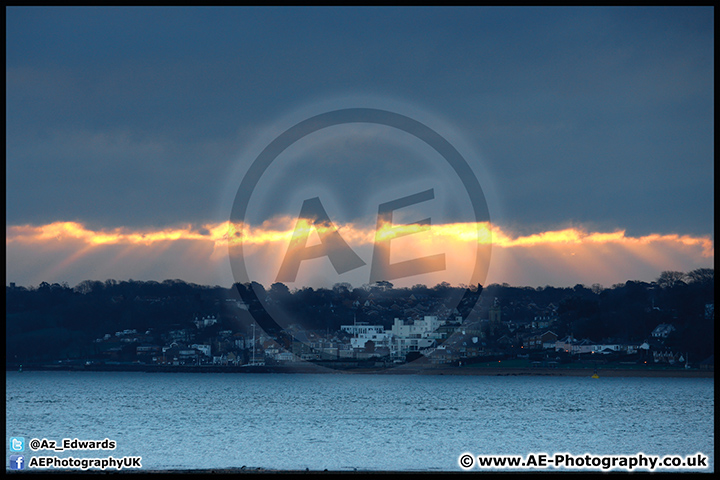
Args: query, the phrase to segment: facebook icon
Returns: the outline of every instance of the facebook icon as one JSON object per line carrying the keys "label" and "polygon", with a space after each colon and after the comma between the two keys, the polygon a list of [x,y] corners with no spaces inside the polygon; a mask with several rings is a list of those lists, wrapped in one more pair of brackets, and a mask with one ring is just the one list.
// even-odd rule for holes
{"label": "facebook icon", "polygon": [[14,470],[20,470],[24,469],[24,456],[22,455],[11,455],[10,458],[10,468]]}

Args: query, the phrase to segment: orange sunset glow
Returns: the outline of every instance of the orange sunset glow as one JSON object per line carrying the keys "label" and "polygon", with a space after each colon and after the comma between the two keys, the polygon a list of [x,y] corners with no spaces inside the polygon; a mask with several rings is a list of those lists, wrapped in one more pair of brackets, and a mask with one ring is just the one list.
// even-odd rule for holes
{"label": "orange sunset glow", "polygon": [[[7,243],[42,244],[53,241],[79,240],[90,246],[113,244],[149,245],[161,242],[184,240],[198,240],[220,245],[237,242],[245,244],[264,244],[278,242],[288,242],[295,230],[314,231],[316,227],[302,220],[294,230],[290,216],[264,222],[261,226],[240,228],[228,222],[204,225],[199,228],[190,225],[170,229],[133,231],[127,228],[94,231],[77,222],[57,222],[40,226],[7,226]],[[513,236],[486,222],[481,224],[471,223],[456,223],[429,226],[429,234],[436,238],[446,238],[460,244],[476,242],[501,247],[531,247],[539,245],[578,245],[615,243],[636,246],[649,245],[659,242],[672,242],[691,247],[699,247],[704,257],[710,258],[714,257],[714,243],[709,237],[697,237],[673,234],[667,235],[653,234],[640,237],[628,237],[623,230],[608,233],[598,232],[588,232],[575,228],[543,232],[525,236]],[[423,232],[418,225],[387,226],[379,231],[350,224],[335,227],[349,244],[360,245],[378,239]]]}
{"label": "orange sunset glow", "polygon": [[[516,236],[494,224],[456,223],[425,226],[384,226],[377,232],[374,228],[351,224],[323,226],[318,228],[336,229],[340,236],[369,263],[374,242],[391,240],[392,263],[445,253],[447,269],[429,277],[414,277],[406,280],[412,284],[448,281],[454,284],[467,283],[470,259],[475,257],[478,244],[491,246],[490,270],[486,283],[509,283],[519,285],[598,283],[612,284],[634,279],[651,281],[663,270],[686,270],[713,265],[714,245],[712,238],[670,234],[655,234],[636,237],[628,236],[624,231],[606,232],[591,232],[573,228]],[[228,273],[228,249],[242,243],[248,262],[263,266],[256,279],[265,285],[273,282],[293,234],[306,229],[308,246],[319,242],[316,225],[286,217],[272,219],[258,226],[241,226],[226,222],[196,226],[188,225],[164,229],[129,229],[93,230],[78,222],[58,222],[37,226],[8,226],[6,232],[7,257],[32,272],[29,283],[75,281],[74,272],[83,265],[94,278],[104,279],[124,275],[160,280],[167,278],[185,278],[196,283],[223,284],[233,283],[232,275]],[[314,259],[304,270],[311,270],[323,264],[324,259]],[[8,281],[17,281],[17,273],[7,266]],[[301,275],[298,283],[311,277]],[[358,278],[353,284],[367,282]]]}

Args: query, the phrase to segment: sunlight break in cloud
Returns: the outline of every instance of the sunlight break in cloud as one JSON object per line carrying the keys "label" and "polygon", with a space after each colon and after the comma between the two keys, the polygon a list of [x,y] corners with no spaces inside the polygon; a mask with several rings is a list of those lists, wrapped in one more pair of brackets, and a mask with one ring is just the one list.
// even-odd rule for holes
{"label": "sunlight break in cloud", "polygon": [[[430,276],[417,276],[392,281],[397,285],[446,281],[455,284],[468,283],[468,258],[474,258],[478,243],[485,245],[492,243],[491,269],[485,284],[506,282],[515,285],[566,285],[600,283],[608,285],[629,280],[654,280],[662,270],[688,270],[713,266],[714,244],[710,237],[653,234],[639,237],[628,237],[624,231],[608,232],[588,232],[578,228],[541,232],[525,236],[514,236],[497,225],[465,223],[425,226],[383,226],[335,225],[339,234],[367,265],[344,277],[335,275],[326,257],[302,262],[298,284],[326,278],[329,284],[349,280],[355,287],[367,282],[375,242],[392,240],[391,262],[396,263],[445,253],[447,269]],[[249,265],[262,266],[250,274],[265,285],[273,284],[294,232],[307,228],[307,246],[318,244],[322,226],[298,223],[291,217],[280,217],[256,226],[233,225],[227,222],[194,227],[190,225],[164,229],[133,230],[125,228],[95,231],[77,222],[60,222],[39,226],[8,226],[6,230],[7,270],[8,281],[33,286],[43,281],[77,283],[86,279],[127,278],[157,280],[176,278],[203,284],[229,285],[234,281],[228,266],[228,247],[242,243]],[[324,269],[323,275],[316,275],[315,269]]]}

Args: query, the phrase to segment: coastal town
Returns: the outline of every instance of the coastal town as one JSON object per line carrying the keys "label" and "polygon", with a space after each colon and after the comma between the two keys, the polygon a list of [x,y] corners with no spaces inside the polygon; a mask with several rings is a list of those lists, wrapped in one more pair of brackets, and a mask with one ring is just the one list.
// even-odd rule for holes
{"label": "coastal town", "polygon": [[[532,366],[552,367],[573,358],[603,363],[624,360],[626,364],[658,364],[691,368],[687,352],[673,351],[664,342],[675,329],[672,324],[659,324],[650,334],[648,340],[639,343],[595,342],[587,338],[579,339],[570,334],[561,338],[551,330],[555,317],[539,317],[525,328],[504,324],[514,334],[498,337],[494,345],[487,344],[488,332],[502,323],[500,311],[493,319],[465,325],[460,317],[453,320],[442,320],[435,316],[427,316],[411,322],[396,318],[389,331],[381,325],[372,325],[362,322],[342,326],[340,331],[328,336],[295,327],[278,337],[257,333],[250,335],[221,329],[206,343],[194,343],[201,336],[203,329],[217,325],[217,318],[211,315],[195,319],[196,329],[173,330],[162,336],[164,345],[154,344],[152,330],[140,334],[135,330],[119,331],[94,340],[103,353],[101,360],[88,360],[85,364],[110,363],[127,360],[137,364],[181,366],[204,365],[231,366],[290,365],[303,362],[333,362],[350,366],[360,361],[381,366],[389,362],[399,364],[424,356],[429,363],[440,365],[460,365],[485,361],[489,358],[527,358]],[[135,350],[135,358],[122,352],[131,351]],[[711,368],[709,363],[701,368]],[[695,362],[697,368],[702,362]]]}
{"label": "coastal town", "polygon": [[[125,367],[188,368],[291,367],[310,363],[341,369],[396,366],[416,362],[437,366],[458,367],[501,362],[533,368],[554,368],[572,365],[616,365],[713,370],[712,338],[701,334],[701,328],[713,328],[714,304],[704,288],[696,295],[689,314],[672,303],[674,289],[699,288],[699,281],[644,284],[634,281],[608,289],[578,285],[574,289],[526,288],[497,285],[456,288],[450,286],[395,288],[388,281],[359,288],[337,284],[333,289],[292,291],[279,283],[266,290],[258,285],[235,285],[233,289],[210,290],[191,285],[168,282],[150,284],[157,292],[188,291],[178,295],[127,295],[131,286],[141,293],[152,291],[145,282],[130,284],[91,282],[75,287],[44,285],[32,290],[12,285],[6,289],[10,300],[8,332],[19,341],[9,342],[8,369],[18,365],[73,366],[77,368]],[[122,321],[69,319],[85,331],[66,340],[68,347],[60,350],[69,322],[49,330],[47,316],[39,320],[45,327],[34,332],[35,341],[21,348],[28,331],[13,330],[13,317],[28,319],[26,327],[33,326],[29,313],[13,312],[30,306],[21,299],[54,295],[58,303],[87,302],[96,295],[99,315],[114,316]],[[270,315],[282,306],[295,316]],[[610,310],[615,300],[623,300],[622,310]],[[195,313],[183,312],[182,303],[194,307]],[[126,329],[107,329],[125,323]],[[115,295],[123,287],[126,294]]]}

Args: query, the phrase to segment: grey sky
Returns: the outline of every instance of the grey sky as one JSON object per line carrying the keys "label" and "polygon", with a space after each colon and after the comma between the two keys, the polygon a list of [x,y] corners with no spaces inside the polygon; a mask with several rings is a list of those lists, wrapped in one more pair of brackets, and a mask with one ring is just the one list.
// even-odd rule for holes
{"label": "grey sky", "polygon": [[143,227],[226,221],[223,193],[233,172],[247,170],[253,159],[240,156],[295,109],[337,96],[368,96],[392,99],[425,109],[448,123],[481,157],[468,160],[485,173],[496,196],[490,215],[505,226],[524,233],[579,224],[604,230],[623,229],[636,236],[651,233],[713,235],[714,106],[714,9],[710,8],[369,8],[10,8],[6,9],[7,224],[11,225],[76,220],[94,228]]}

